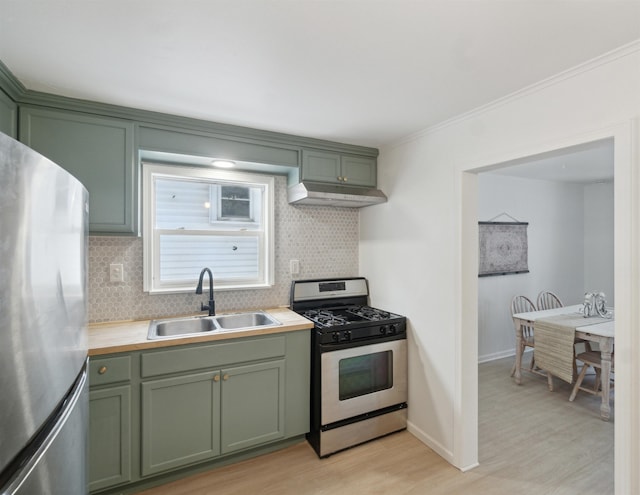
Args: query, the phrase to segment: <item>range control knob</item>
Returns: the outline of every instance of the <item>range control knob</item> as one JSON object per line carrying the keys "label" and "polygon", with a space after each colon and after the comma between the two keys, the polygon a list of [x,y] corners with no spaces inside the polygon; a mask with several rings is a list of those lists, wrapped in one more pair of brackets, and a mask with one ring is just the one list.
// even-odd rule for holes
{"label": "range control knob", "polygon": [[387,327],[388,326],[384,325],[379,328],[379,330],[380,334],[385,335],[387,332]]}
{"label": "range control knob", "polygon": [[397,328],[395,324],[391,324],[389,327],[389,332],[390,334],[394,334],[397,333]]}
{"label": "range control knob", "polygon": [[332,335],[332,339],[337,342],[338,340],[339,342],[339,332],[333,332]]}

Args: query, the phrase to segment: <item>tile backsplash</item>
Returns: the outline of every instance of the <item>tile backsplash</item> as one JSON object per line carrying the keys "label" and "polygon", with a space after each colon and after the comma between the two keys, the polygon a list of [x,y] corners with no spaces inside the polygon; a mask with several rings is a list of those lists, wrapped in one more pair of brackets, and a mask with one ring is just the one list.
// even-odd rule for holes
{"label": "tile backsplash", "polygon": [[[297,258],[300,262],[300,273],[294,277],[301,279],[310,278],[358,276],[358,255],[359,217],[357,209],[313,206],[293,206],[288,204],[286,196],[286,178],[278,176],[276,180],[275,195],[275,286],[269,289],[260,289],[216,292],[216,310],[220,312],[281,306],[289,304],[289,293],[292,276],[289,271],[289,260]],[[200,304],[204,296],[193,293],[161,294],[153,295],[143,292],[143,249],[142,238],[110,236],[90,236],[89,244],[89,323],[150,318],[199,313]],[[109,278],[109,267],[111,263],[123,263],[124,283],[110,283]]]}

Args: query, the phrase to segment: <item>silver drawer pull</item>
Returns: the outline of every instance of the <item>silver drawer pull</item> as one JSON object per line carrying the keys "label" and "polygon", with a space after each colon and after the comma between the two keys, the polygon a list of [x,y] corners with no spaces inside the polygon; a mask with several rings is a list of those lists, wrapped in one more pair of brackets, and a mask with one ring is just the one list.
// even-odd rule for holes
{"label": "silver drawer pull", "polygon": [[99,368],[98,371],[99,374],[102,375],[106,373],[108,368],[105,366],[103,366]]}

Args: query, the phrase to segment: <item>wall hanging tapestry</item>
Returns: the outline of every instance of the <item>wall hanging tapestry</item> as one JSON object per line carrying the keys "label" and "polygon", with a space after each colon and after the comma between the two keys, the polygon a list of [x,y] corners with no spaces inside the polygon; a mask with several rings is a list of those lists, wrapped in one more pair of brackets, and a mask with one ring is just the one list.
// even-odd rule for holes
{"label": "wall hanging tapestry", "polygon": [[508,275],[506,274],[528,273],[528,249],[527,230],[528,222],[501,222],[487,221],[479,223],[479,276]]}

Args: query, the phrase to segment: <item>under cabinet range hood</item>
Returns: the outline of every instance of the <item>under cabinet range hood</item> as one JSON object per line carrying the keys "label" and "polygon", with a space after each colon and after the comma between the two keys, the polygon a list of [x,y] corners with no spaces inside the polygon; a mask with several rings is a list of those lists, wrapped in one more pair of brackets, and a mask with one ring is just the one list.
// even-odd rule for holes
{"label": "under cabinet range hood", "polygon": [[305,205],[314,205],[344,207],[359,208],[387,202],[387,198],[383,192],[377,189],[345,186],[303,181],[288,188],[288,201],[290,204]]}

